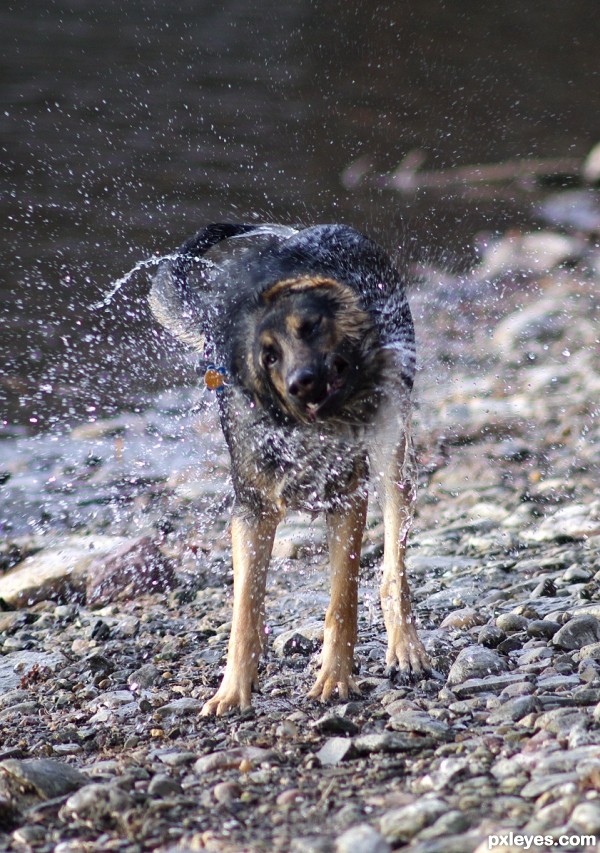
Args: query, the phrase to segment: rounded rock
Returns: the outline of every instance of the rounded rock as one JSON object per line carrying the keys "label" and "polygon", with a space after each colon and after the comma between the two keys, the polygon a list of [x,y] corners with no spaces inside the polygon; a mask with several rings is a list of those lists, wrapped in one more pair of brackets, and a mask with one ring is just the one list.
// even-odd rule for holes
{"label": "rounded rock", "polygon": [[596,642],[600,640],[600,621],[595,617],[591,615],[584,615],[582,616],[574,617],[564,624],[555,634],[552,640],[553,644],[559,648],[569,651],[580,649],[582,647]]}
{"label": "rounded rock", "polygon": [[576,806],[571,815],[570,825],[583,833],[592,834],[600,834],[600,801],[595,800],[581,803]]}
{"label": "rounded rock", "polygon": [[551,639],[557,632],[560,628],[559,624],[551,620],[543,619],[536,620],[532,620],[527,627],[527,632],[530,637],[535,638]]}
{"label": "rounded rock", "polygon": [[499,615],[496,620],[496,627],[508,634],[517,633],[527,629],[528,621],[525,617],[510,612]]}
{"label": "rounded rock", "polygon": [[335,846],[335,853],[389,853],[391,850],[390,844],[373,828],[367,824],[359,824],[346,831],[336,839]]}

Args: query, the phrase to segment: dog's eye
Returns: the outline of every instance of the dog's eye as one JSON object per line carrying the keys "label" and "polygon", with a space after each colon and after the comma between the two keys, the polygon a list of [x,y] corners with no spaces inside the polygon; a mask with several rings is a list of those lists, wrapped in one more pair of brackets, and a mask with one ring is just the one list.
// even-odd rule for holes
{"label": "dog's eye", "polygon": [[279,357],[277,350],[272,346],[267,346],[263,348],[262,357],[263,364],[267,367],[271,367],[275,365],[278,361]]}

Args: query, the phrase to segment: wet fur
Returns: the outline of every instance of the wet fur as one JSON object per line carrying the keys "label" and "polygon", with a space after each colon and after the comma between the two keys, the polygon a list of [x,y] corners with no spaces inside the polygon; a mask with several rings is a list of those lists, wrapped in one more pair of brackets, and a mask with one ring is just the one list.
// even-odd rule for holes
{"label": "wet fur", "polygon": [[[356,628],[359,553],[366,515],[368,471],[376,484],[384,511],[385,549],[381,599],[388,636],[387,666],[416,676],[427,669],[427,657],[414,629],[403,556],[413,503],[410,397],[414,372],[414,333],[401,275],[380,247],[347,226],[318,226],[297,232],[284,226],[209,225],[183,245],[179,259],[161,264],[152,286],[149,303],[158,319],[182,340],[200,349],[227,374],[226,386],[219,396],[221,423],[230,452],[236,501],[233,514],[234,612],[226,669],[221,688],[202,710],[207,715],[250,706],[250,691],[257,687],[266,574],[276,527],[288,509],[307,509],[326,513],[332,572],[331,599],[326,618],[321,672],[309,696],[327,700],[335,690],[343,697],[356,686],[351,675]],[[252,237],[251,245],[212,265],[203,258],[212,245],[244,235]]]}

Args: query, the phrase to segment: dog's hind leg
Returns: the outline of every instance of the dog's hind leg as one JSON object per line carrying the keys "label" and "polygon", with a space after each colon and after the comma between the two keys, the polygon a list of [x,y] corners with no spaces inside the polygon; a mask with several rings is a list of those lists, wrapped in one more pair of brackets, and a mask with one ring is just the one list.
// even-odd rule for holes
{"label": "dog's hind leg", "polygon": [[325,629],[320,671],[315,684],[308,694],[309,698],[327,701],[337,687],[339,698],[346,699],[350,690],[358,692],[352,676],[353,661],[357,630],[357,612],[359,565],[362,540],[366,517],[367,501],[366,490],[361,487],[352,497],[348,508],[341,511],[328,513],[327,518],[328,535],[331,569],[331,597],[325,620]]}
{"label": "dog's hind leg", "polygon": [[386,660],[389,675],[393,676],[398,669],[403,677],[418,677],[430,670],[428,656],[418,636],[411,607],[410,593],[405,565],[406,542],[412,522],[416,485],[414,454],[410,433],[410,417],[409,400],[400,395],[397,408],[384,403],[369,455],[372,479],[376,482],[384,519],[384,559],[380,595],[388,641]]}
{"label": "dog's hind leg", "polygon": [[215,696],[206,702],[202,710],[202,715],[221,715],[232,709],[246,710],[251,706],[251,691],[258,686],[258,665],[262,649],[262,636],[266,577],[276,529],[279,520],[277,516],[252,516],[234,515],[232,522],[232,549],[234,576],[234,598],[232,623],[226,667],[222,682]]}

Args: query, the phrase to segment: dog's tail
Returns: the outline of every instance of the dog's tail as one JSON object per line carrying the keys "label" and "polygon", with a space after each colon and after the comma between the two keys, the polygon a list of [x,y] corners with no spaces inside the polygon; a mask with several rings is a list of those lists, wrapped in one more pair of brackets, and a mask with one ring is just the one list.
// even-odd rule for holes
{"label": "dog's tail", "polygon": [[190,271],[206,253],[209,249],[224,240],[258,231],[265,226],[245,224],[225,223],[214,223],[199,231],[182,245],[176,257],[161,263],[153,279],[148,299],[152,311],[157,320],[176,337],[193,347],[202,349],[204,345],[204,328],[210,316],[210,295],[199,288],[191,288],[188,281]]}

